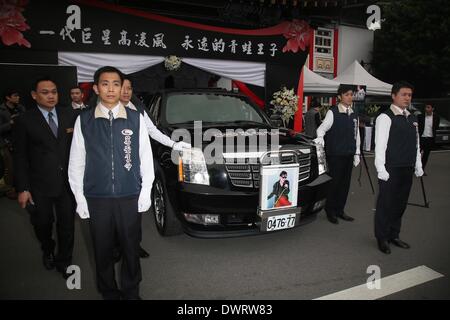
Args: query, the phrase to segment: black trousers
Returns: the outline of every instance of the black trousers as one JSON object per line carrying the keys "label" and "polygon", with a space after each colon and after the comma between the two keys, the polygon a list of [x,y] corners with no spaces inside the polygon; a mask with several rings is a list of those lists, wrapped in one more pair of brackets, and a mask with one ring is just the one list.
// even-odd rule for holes
{"label": "black trousers", "polygon": [[421,137],[420,140],[420,147],[422,152],[422,166],[424,170],[425,168],[431,151],[434,147],[435,144],[434,139],[433,137]]}
{"label": "black trousers", "polygon": [[30,219],[37,237],[41,244],[41,248],[46,255],[54,252],[56,244],[52,237],[53,231],[53,225],[56,215],[56,223],[57,245],[58,250],[55,256],[55,265],[60,268],[64,268],[70,265],[72,261],[72,257],[74,242],[74,224],[75,202],[72,194],[67,186],[58,197],[49,197],[37,192],[32,192],[32,197],[35,205],[30,205],[26,208],[30,214]]}
{"label": "black trousers", "polygon": [[347,199],[350,186],[353,164],[353,154],[348,156],[327,156],[327,162],[329,170],[329,174],[332,178],[331,184],[328,192],[325,210],[328,216],[338,216],[343,214]]}
{"label": "black trousers", "polygon": [[[97,286],[104,299],[118,299],[121,297],[127,299],[139,299],[139,284],[142,278],[139,255],[139,246],[141,239],[141,213],[138,212],[138,196],[118,198],[87,198],[90,217],[90,226],[93,242],[96,266]],[[120,288],[122,293],[121,295],[115,279],[114,264],[114,258],[113,251],[117,244],[117,238],[122,252],[122,258]]]}
{"label": "black trousers", "polygon": [[406,208],[412,184],[414,168],[410,167],[399,167],[397,168],[386,168],[390,176],[389,181],[378,180],[379,186],[379,193],[376,206],[375,221],[375,235],[378,240],[387,240],[399,238],[402,217]]}

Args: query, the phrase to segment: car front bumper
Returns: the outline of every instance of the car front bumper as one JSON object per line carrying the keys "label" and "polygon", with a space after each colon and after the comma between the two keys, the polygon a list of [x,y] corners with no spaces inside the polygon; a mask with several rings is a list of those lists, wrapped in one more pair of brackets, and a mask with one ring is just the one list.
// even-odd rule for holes
{"label": "car front bumper", "polygon": [[[242,236],[262,233],[261,228],[261,218],[258,214],[259,200],[259,191],[253,191],[244,192],[219,189],[208,186],[182,183],[179,189],[179,203],[180,219],[186,233],[193,236],[206,238]],[[298,195],[298,219],[296,219],[295,227],[314,220],[315,214],[324,207],[326,195],[331,178],[327,175],[323,174],[311,182],[305,185],[299,186]],[[185,218],[185,214],[206,215],[219,215],[219,223],[207,225],[189,222]]]}

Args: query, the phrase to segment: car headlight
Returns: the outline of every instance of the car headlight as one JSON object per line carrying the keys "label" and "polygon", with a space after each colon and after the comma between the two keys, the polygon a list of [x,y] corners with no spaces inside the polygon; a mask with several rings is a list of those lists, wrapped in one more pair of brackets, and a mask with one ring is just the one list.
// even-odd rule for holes
{"label": "car headlight", "polygon": [[327,169],[327,164],[325,151],[322,145],[320,144],[316,144],[316,150],[318,166],[318,174],[320,175],[327,172],[328,168]]}
{"label": "car headlight", "polygon": [[207,169],[206,162],[203,153],[200,149],[196,148],[190,148],[182,151],[179,160],[179,181],[189,183],[209,185],[209,175]]}

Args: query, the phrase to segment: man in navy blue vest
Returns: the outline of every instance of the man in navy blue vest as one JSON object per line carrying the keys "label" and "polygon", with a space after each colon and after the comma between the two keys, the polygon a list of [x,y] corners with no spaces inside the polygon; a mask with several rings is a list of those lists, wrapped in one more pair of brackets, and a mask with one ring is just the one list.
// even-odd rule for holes
{"label": "man in navy blue vest", "polygon": [[[152,153],[149,139],[142,115],[135,111],[124,107],[119,100],[124,75],[115,67],[101,67],[94,75],[94,91],[99,95],[100,101],[96,107],[83,110],[75,123],[74,134],[69,163],[69,181],[77,202],[77,212],[81,218],[90,218],[90,227],[93,240],[98,288],[104,299],[139,299],[139,284],[141,280],[141,271],[139,257],[139,249],[141,238],[141,212],[147,212],[151,205],[151,190],[154,177]],[[117,237],[123,254],[121,272],[121,293],[115,281],[113,252]]]}
{"label": "man in navy blue vest", "polygon": [[326,115],[324,120],[317,130],[317,137],[314,141],[319,144],[324,145],[330,175],[332,180],[327,197],[325,209],[328,219],[331,223],[338,224],[338,217],[345,221],[351,221],[355,220],[344,212],[350,186],[352,171],[352,167],[358,165],[360,161],[360,137],[358,127],[358,119],[352,107],[352,103],[354,86],[350,85],[339,85],[338,92],[339,104],[330,108]]}
{"label": "man in navy blue vest", "polygon": [[412,98],[413,86],[406,82],[398,82],[393,85],[391,94],[393,102],[388,110],[377,117],[375,132],[375,165],[378,173],[379,193],[376,206],[375,221],[375,235],[377,239],[379,250],[386,254],[391,254],[389,243],[401,248],[407,249],[411,247],[399,238],[402,217],[406,208],[412,183],[413,172],[419,178],[423,173],[419,144],[418,125],[416,117],[407,110]]}
{"label": "man in navy blue vest", "polygon": [[[191,145],[187,143],[182,141],[178,142],[173,141],[166,135],[161,132],[153,123],[148,115],[145,111],[143,105],[136,96],[133,96],[133,90],[132,81],[130,77],[124,74],[124,79],[121,92],[120,101],[125,107],[139,112],[143,116],[144,120],[148,133],[151,138],[168,147],[172,148],[176,151],[182,151],[182,149],[190,149]],[[139,248],[139,254],[141,258],[148,258],[149,256],[148,252],[141,247]],[[120,260],[120,251],[118,255],[116,252],[116,260]],[[135,97],[134,104],[131,100]]]}

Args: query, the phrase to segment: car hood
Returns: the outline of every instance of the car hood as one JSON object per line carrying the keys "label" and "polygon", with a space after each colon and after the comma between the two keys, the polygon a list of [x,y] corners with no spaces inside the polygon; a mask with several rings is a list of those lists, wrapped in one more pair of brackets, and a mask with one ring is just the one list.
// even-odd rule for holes
{"label": "car hood", "polygon": [[[224,127],[212,128],[203,128],[201,132],[201,145],[203,150],[209,145],[222,142],[229,148],[235,149],[244,147],[245,152],[256,147],[270,149],[274,145],[278,145],[284,148],[288,147],[297,148],[301,146],[312,146],[314,144],[310,138],[301,134],[296,133],[289,129],[281,128],[253,128],[253,127],[242,129],[231,127]],[[167,133],[170,137],[175,132],[175,137],[179,134],[175,130],[180,129],[184,130],[185,134],[189,133],[191,145],[199,147],[200,131],[195,133],[193,128],[181,128],[168,128]]]}

